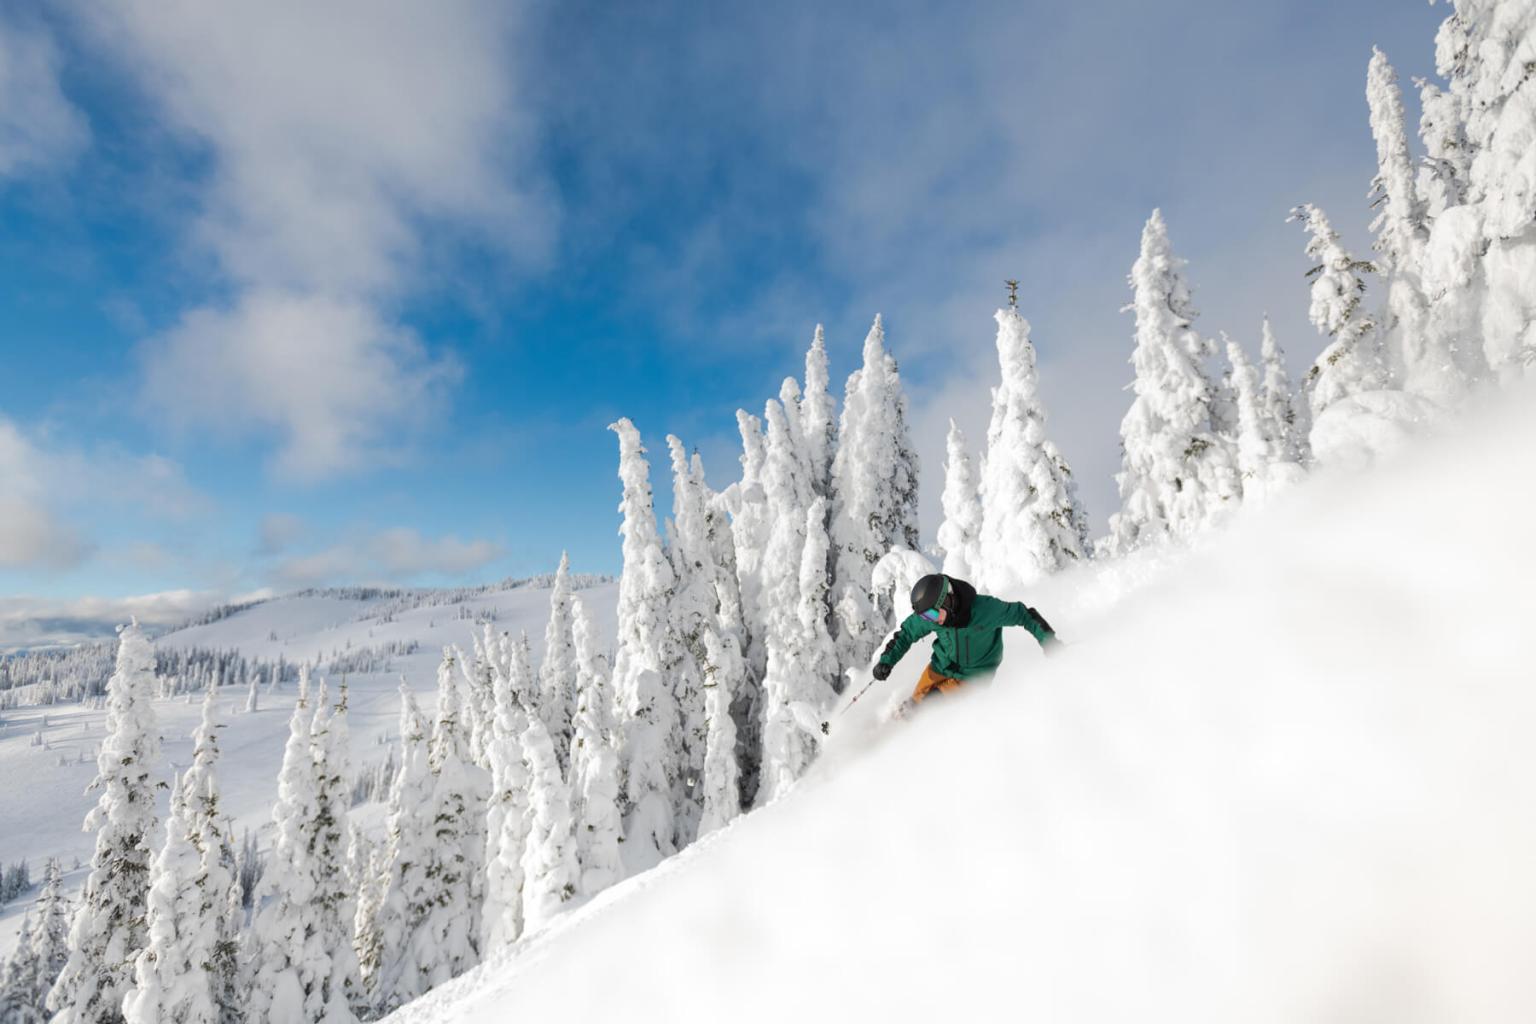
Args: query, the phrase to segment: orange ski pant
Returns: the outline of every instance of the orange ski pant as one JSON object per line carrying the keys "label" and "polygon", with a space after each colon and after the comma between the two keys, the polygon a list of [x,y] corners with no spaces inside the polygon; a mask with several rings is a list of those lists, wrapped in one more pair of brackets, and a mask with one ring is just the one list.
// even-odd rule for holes
{"label": "orange ski pant", "polygon": [[912,695],[912,701],[921,702],[932,690],[937,690],[941,693],[949,693],[962,686],[962,680],[941,675],[933,669],[931,665],[925,668]]}

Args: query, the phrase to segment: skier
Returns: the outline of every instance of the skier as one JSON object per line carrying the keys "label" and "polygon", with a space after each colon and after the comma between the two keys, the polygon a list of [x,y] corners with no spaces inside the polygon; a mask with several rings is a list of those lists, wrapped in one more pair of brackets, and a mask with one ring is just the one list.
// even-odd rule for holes
{"label": "skier", "polygon": [[875,680],[884,680],[914,642],[931,633],[935,635],[931,658],[911,696],[912,702],[920,702],[933,691],[946,694],[958,688],[963,681],[993,674],[1003,658],[1003,626],[1023,626],[1038,640],[1046,654],[1053,654],[1061,644],[1042,615],[1021,602],[1009,602],[976,592],[972,584],[943,575],[929,574],[918,580],[911,593],[912,615],[907,617],[886,645],[872,671]]}

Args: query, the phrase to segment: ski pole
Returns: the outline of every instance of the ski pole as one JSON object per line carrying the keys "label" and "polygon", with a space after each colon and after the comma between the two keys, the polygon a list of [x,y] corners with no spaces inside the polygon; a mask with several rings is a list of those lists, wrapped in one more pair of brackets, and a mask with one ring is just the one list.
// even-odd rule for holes
{"label": "ski pole", "polygon": [[[840,717],[848,712],[851,708],[874,684],[877,680],[871,677],[870,681],[839,711],[835,717]],[[822,721],[821,726],[822,734],[829,734],[830,721]]]}

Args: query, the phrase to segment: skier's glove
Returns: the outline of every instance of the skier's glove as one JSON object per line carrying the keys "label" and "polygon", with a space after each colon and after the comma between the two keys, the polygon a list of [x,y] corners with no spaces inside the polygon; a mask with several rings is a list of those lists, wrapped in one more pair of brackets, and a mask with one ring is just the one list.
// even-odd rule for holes
{"label": "skier's glove", "polygon": [[1065,645],[1052,633],[1042,644],[1042,650],[1045,655],[1049,657],[1053,657],[1060,654]]}
{"label": "skier's glove", "polygon": [[889,677],[891,670],[891,666],[883,662],[876,662],[870,671],[875,680],[884,680]]}

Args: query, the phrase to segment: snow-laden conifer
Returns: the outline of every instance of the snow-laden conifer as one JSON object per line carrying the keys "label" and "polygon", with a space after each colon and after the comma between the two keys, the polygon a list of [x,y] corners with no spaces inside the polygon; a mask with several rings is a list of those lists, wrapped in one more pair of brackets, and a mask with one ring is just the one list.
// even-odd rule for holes
{"label": "snow-laden conifer", "polygon": [[1045,433],[1046,415],[1039,393],[1035,354],[1029,335],[1030,326],[1015,308],[996,311],[997,345],[1001,375],[999,386],[993,390],[993,406],[980,482],[982,519],[973,564],[981,568],[985,586],[996,591],[1030,583],[1088,557],[1087,519],[1064,459]]}
{"label": "snow-laden conifer", "polygon": [[1305,252],[1318,264],[1312,271],[1310,319],[1320,332],[1333,339],[1307,373],[1306,384],[1313,423],[1329,406],[1345,398],[1385,387],[1387,382],[1374,318],[1360,308],[1366,287],[1362,274],[1374,269],[1370,262],[1356,259],[1347,251],[1322,209],[1308,203],[1293,210],[1292,220],[1303,220],[1311,238]]}
{"label": "snow-laden conifer", "polygon": [[1297,481],[1302,474],[1301,466],[1289,450],[1283,422],[1272,416],[1266,407],[1263,383],[1259,372],[1236,341],[1226,338],[1226,348],[1232,371],[1236,417],[1235,432],[1237,463],[1243,478],[1243,498],[1246,503],[1257,504],[1266,501],[1281,489]]}
{"label": "snow-laden conifer", "polygon": [[718,572],[709,535],[710,495],[701,473],[696,474],[684,444],[671,434],[667,438],[671,461],[674,503],[672,525],[674,537],[669,552],[675,583],[670,605],[671,627],[680,645],[678,668],[672,675],[674,698],[678,711],[680,761],[673,792],[677,841],[680,848],[696,836],[702,811],[701,783],[707,734],[704,688],[707,670],[706,636],[718,633],[720,604],[716,589]]}
{"label": "snow-laden conifer", "polygon": [[[764,481],[773,527],[764,564],[764,596],[768,610],[767,629],[768,664],[763,690],[763,758],[757,799],[761,804],[781,794],[806,770],[818,750],[818,738],[802,727],[803,719],[818,717],[831,699],[838,668],[837,652],[826,629],[827,580],[826,564],[829,541],[822,526],[826,518],[826,499],[811,500],[809,483],[783,408],[772,400],[767,404],[768,450]],[[861,595],[859,608],[871,609],[867,595]],[[843,436],[845,445],[850,435],[845,429]]]}
{"label": "snow-laden conifer", "polygon": [[735,721],[732,716],[733,682],[738,683],[744,676],[744,661],[738,648],[723,640],[714,632],[705,635],[709,673],[705,682],[707,737],[702,780],[703,804],[699,833],[701,837],[727,824],[740,814],[742,796]]}
{"label": "snow-laden conifer", "polygon": [[257,891],[251,931],[247,934],[245,956],[253,968],[249,1006],[251,1019],[282,1024],[298,1024],[308,1019],[306,981],[311,975],[307,943],[318,927],[312,901],[316,894],[312,849],[313,825],[318,815],[317,781],[311,742],[312,714],[302,689],[290,718],[290,729],[279,774],[278,799],[273,809],[274,843]]}
{"label": "snow-laden conifer", "polygon": [[1372,226],[1378,269],[1386,278],[1388,320],[1385,352],[1390,376],[1402,390],[1442,400],[1454,397],[1465,385],[1445,332],[1434,330],[1423,280],[1423,268],[1429,231],[1427,204],[1418,193],[1415,170],[1410,155],[1401,96],[1396,73],[1382,51],[1375,48],[1368,72],[1367,96],[1371,113],[1370,122],[1378,153],[1378,172],[1372,183],[1373,204],[1379,209]]}
{"label": "snow-laden conifer", "polygon": [[492,785],[486,820],[486,874],[482,950],[484,955],[511,944],[520,936],[523,924],[522,896],[523,880],[521,861],[527,832],[528,782],[521,741],[530,713],[527,668],[510,643],[504,646],[505,655],[493,659],[494,720],[488,748]]}
{"label": "snow-laden conifer", "polygon": [[135,958],[133,988],[124,999],[123,1012],[127,1024],[215,1024],[219,1019],[208,966],[219,937],[218,917],[224,910],[223,903],[211,900],[205,891],[200,854],[191,837],[186,788],[177,784],[172,795],[165,840],[152,865],[147,917],[148,944]]}
{"label": "snow-laden conifer", "polygon": [[1309,460],[1306,407],[1297,401],[1286,366],[1284,353],[1276,339],[1268,315],[1263,318],[1261,333],[1261,355],[1262,371],[1260,405],[1269,433],[1278,440],[1280,459],[1303,465]]}
{"label": "snow-laden conifer", "polygon": [[400,764],[393,781],[388,802],[386,868],[387,878],[378,915],[377,962],[365,955],[363,968],[367,976],[371,1003],[379,1012],[389,1012],[426,991],[431,986],[423,967],[432,965],[431,934],[421,926],[437,902],[438,890],[429,848],[433,838],[434,786],[426,724],[413,696],[402,680],[400,724]]}
{"label": "snow-laden conifer", "polygon": [[16,946],[0,972],[0,1020],[22,1024],[41,1024],[49,1018],[45,1000],[69,957],[70,916],[67,899],[62,895],[62,875],[58,860],[50,858],[46,865],[44,887],[34,906],[26,913]]}
{"label": "snow-laden conifer", "polygon": [[954,577],[974,581],[978,580],[978,547],[982,524],[982,511],[979,493],[979,480],[963,432],[951,418],[947,438],[945,469],[945,484],[941,500],[944,519],[937,532],[937,542],[944,552],[944,573]]}
{"label": "snow-laden conifer", "polygon": [[550,613],[545,634],[544,659],[539,672],[541,717],[552,740],[557,758],[563,770],[568,769],[571,737],[571,721],[575,702],[576,668],[571,629],[570,611],[571,593],[568,553],[563,552],[551,594]]}
{"label": "snow-laden conifer", "polygon": [[315,798],[316,815],[310,836],[314,888],[311,903],[314,914],[314,930],[307,943],[306,1009],[312,1020],[339,1024],[355,1019],[352,1008],[363,1004],[360,970],[352,943],[355,903],[345,872],[351,783],[347,688],[343,682],[336,706],[329,705],[326,682],[322,679],[311,729],[312,753],[316,775]]}
{"label": "snow-laden conifer", "polygon": [[734,563],[740,610],[744,676],[733,698],[732,712],[737,732],[738,753],[744,797],[750,799],[757,786],[761,757],[762,683],[766,670],[766,611],[762,595],[762,566],[772,526],[762,481],[766,460],[766,447],[760,419],[738,409],[736,416],[743,446],[741,479],[722,492],[717,503],[729,515],[730,561]]}
{"label": "snow-laden conifer", "polygon": [[39,994],[42,973],[40,961],[36,951],[31,910],[24,915],[17,943],[0,969],[0,1019],[11,1024],[41,1024],[47,1019]]}
{"label": "snow-laden conifer", "polygon": [[882,320],[877,315],[864,344],[862,365],[848,378],[833,467],[834,487],[829,531],[835,554],[835,617],[839,672],[855,666],[863,669],[881,638],[878,624],[885,616],[870,603],[870,581],[874,564],[894,546],[918,547],[918,460],[906,428],[907,404],[895,359],[885,350]]}
{"label": "snow-laden conifer", "polygon": [[531,718],[521,738],[530,782],[529,831],[523,855],[525,930],[540,928],[578,896],[580,877],[574,821],[571,810],[568,785],[562,777],[548,732],[537,718]]}
{"label": "snow-laden conifer", "polygon": [[[1451,234],[1470,236],[1474,222],[1480,239],[1474,247],[1484,250],[1481,269],[1487,292],[1482,298],[1480,329],[1487,363],[1498,379],[1507,381],[1528,373],[1536,363],[1536,188],[1536,111],[1530,97],[1536,69],[1536,0],[1459,0],[1437,39],[1437,65],[1462,103],[1467,140],[1472,152],[1466,201],[1476,214],[1469,224],[1453,224]],[[1448,238],[1448,248],[1465,248],[1464,239]]]}
{"label": "snow-laden conifer", "polygon": [[473,638],[471,655],[466,656],[462,650],[455,648],[454,656],[465,685],[466,698],[464,708],[471,754],[474,762],[489,773],[491,769],[488,748],[494,729],[495,710],[494,659],[495,639],[491,624],[485,623],[480,636]]}
{"label": "snow-laden conifer", "polygon": [[620,439],[620,476],[623,483],[622,516],[623,568],[619,589],[617,653],[614,670],[614,691],[620,714],[621,754],[625,784],[625,861],[628,872],[644,871],[675,851],[677,825],[673,797],[683,759],[679,713],[671,680],[681,657],[669,621],[670,603],[676,581],[657,532],[648,466],[638,432],[629,420],[622,419],[611,426]]}
{"label": "snow-laden conifer", "polygon": [[70,928],[68,958],[46,1001],[58,1024],[108,1024],[122,1020],[122,1000],[132,986],[133,958],[147,945],[146,916],[152,834],[155,828],[154,786],[150,779],[159,755],[159,735],[151,701],[155,686],[155,655],[151,644],[135,621],[121,630],[115,670],[107,685],[105,735],[97,758],[98,772],[90,788],[101,791],[97,805],[86,818],[84,828],[96,830],[96,844],[82,898]]}
{"label": "snow-laden conifer", "polygon": [[1201,363],[1210,347],[1191,327],[1196,314],[1183,271],[1186,262],[1173,253],[1161,213],[1155,209],[1143,232],[1140,254],[1130,275],[1136,324],[1134,400],[1121,425],[1123,465],[1117,477],[1122,508],[1110,518],[1107,546],[1112,553],[1124,553],[1172,538],[1188,538],[1219,519],[1241,494],[1234,456],[1227,440],[1213,430],[1211,407],[1213,387]]}
{"label": "snow-laden conifer", "polygon": [[1428,80],[1416,79],[1420,94],[1421,115],[1418,132],[1425,148],[1425,156],[1416,178],[1418,192],[1426,205],[1426,213],[1432,219],[1465,201],[1470,169],[1470,148],[1466,139],[1464,118],[1457,95]]}
{"label": "snow-laden conifer", "polygon": [[579,696],[574,725],[571,780],[572,799],[575,806],[578,861],[581,869],[581,892],[590,898],[620,880],[624,872],[619,852],[623,833],[620,806],[619,758],[615,743],[610,669],[606,658],[598,651],[596,629],[584,604],[578,596],[572,606],[573,634],[579,669]]}
{"label": "snow-laden conifer", "polygon": [[486,824],[490,779],[472,760],[464,722],[464,706],[451,650],[446,649],[439,669],[437,717],[428,758],[435,774],[431,806],[432,824],[427,851],[435,889],[432,908],[422,926],[426,930],[431,962],[416,965],[431,987],[457,976],[480,961],[485,870]]}
{"label": "snow-laden conifer", "polygon": [[823,326],[818,324],[805,359],[805,387],[800,406],[801,431],[810,468],[810,480],[813,495],[830,497],[832,464],[836,444],[836,402],[830,391],[829,364]]}

